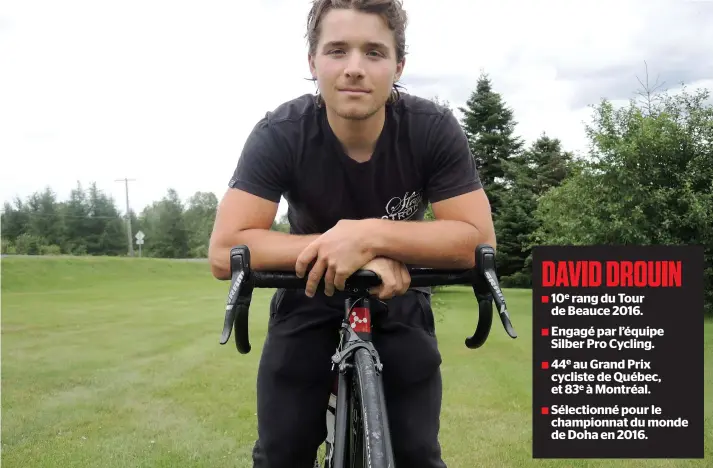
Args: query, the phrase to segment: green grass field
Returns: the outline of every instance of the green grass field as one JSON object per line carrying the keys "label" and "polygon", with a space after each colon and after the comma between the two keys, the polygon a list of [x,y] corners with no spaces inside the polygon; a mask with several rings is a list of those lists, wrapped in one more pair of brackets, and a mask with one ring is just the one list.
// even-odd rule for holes
{"label": "green grass field", "polygon": [[[248,467],[255,434],[255,382],[257,365],[267,322],[267,307],[271,291],[256,289],[251,310],[251,354],[238,355],[233,340],[226,346],[219,346],[227,284],[212,279],[205,263],[147,259],[91,258],[3,258],[2,266],[2,467]],[[706,460],[532,460],[531,455],[531,292],[516,290],[507,291],[512,318],[520,337],[515,341],[506,336],[497,319],[486,347],[473,351],[464,347],[463,338],[472,333],[476,318],[473,294],[466,289],[451,288],[436,297],[437,326],[443,357],[444,393],[441,440],[448,467],[713,467],[713,324],[707,324],[705,365],[706,385]]]}

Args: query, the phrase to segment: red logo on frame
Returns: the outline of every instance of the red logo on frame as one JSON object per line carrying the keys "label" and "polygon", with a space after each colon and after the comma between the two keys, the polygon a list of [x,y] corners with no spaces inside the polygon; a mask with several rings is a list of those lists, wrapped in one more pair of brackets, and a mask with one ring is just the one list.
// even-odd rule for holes
{"label": "red logo on frame", "polygon": [[358,333],[364,332],[369,333],[371,328],[370,325],[371,320],[370,319],[369,310],[364,307],[354,307],[349,316],[350,325],[353,330]]}

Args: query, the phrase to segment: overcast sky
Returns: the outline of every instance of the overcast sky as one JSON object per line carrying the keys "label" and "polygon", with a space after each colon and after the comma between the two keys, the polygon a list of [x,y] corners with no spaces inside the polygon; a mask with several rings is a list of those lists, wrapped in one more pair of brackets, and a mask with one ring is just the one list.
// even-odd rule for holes
{"label": "overcast sky", "polygon": [[[174,187],[184,200],[197,191],[211,191],[222,197],[246,137],[258,119],[284,101],[314,91],[306,61],[305,24],[310,0],[206,0],[199,2],[146,0],[102,1],[62,1],[6,0],[0,10],[0,193],[3,202],[26,196],[49,185],[65,200],[78,180],[85,184],[94,181],[113,196],[123,213],[125,205],[124,185],[114,180],[129,176],[131,209],[138,211]],[[562,140],[566,150],[585,151],[584,123],[588,118],[588,106],[603,98],[624,101],[633,97],[648,64],[650,76],[674,90],[682,80],[690,87],[713,87],[713,0],[552,1],[403,0],[410,18],[407,34],[408,56],[402,81],[408,93],[429,97],[438,96],[457,108],[465,103],[482,69],[490,74],[495,88],[515,112],[518,134],[530,143],[544,131]]]}

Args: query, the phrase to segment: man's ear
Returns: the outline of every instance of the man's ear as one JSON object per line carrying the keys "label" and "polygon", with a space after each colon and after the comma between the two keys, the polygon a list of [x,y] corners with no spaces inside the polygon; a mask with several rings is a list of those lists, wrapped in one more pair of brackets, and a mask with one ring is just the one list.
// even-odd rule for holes
{"label": "man's ear", "polygon": [[314,57],[308,54],[308,65],[313,79],[316,79],[316,68],[314,60]]}
{"label": "man's ear", "polygon": [[404,66],[405,68],[405,63],[406,59],[404,57],[397,65],[396,72],[394,78],[394,82],[396,82],[400,79],[403,72]]}

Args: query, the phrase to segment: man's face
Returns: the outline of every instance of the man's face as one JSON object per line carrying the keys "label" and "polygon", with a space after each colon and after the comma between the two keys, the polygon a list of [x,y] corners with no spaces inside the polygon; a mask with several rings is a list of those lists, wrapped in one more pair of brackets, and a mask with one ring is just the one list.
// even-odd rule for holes
{"label": "man's face", "polygon": [[319,85],[320,91],[327,107],[344,119],[363,120],[373,115],[385,104],[391,93],[393,85],[400,77],[403,67],[403,61],[397,64],[394,37],[384,20],[378,15],[359,12],[351,9],[332,9],[322,19],[320,37],[313,56],[309,57],[310,68]]}

